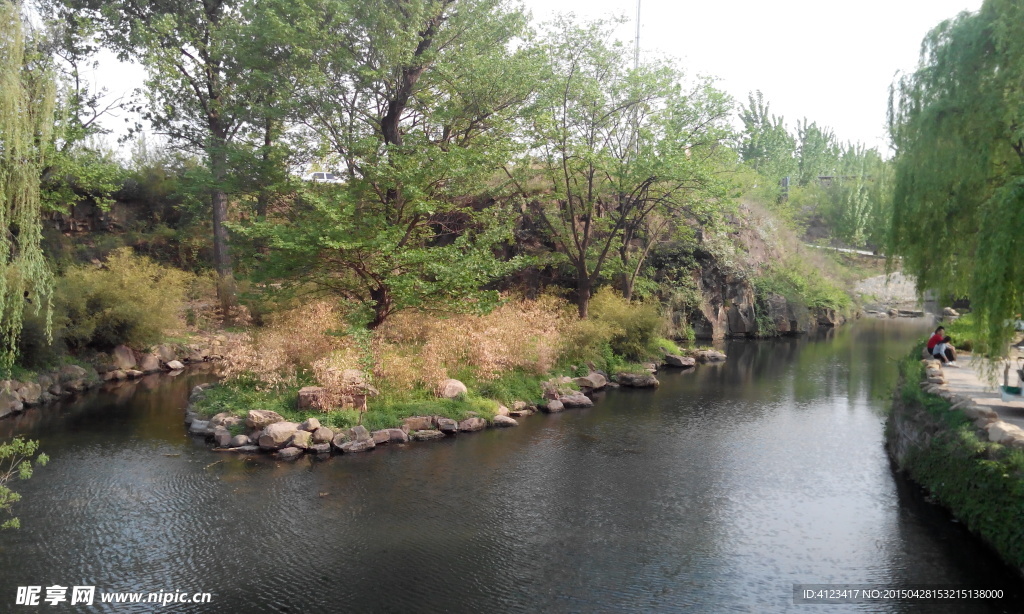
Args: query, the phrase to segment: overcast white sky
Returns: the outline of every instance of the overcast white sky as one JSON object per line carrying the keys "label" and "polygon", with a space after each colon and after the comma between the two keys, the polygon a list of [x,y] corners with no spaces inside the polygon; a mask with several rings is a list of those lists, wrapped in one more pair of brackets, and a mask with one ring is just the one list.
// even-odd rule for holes
{"label": "overcast white sky", "polygon": [[[922,38],[932,27],[964,10],[977,11],[983,0],[866,0],[839,2],[822,0],[641,0],[641,53],[675,57],[689,75],[702,74],[719,78],[719,87],[744,104],[750,91],[761,90],[773,113],[784,117],[791,130],[803,116],[832,128],[841,141],[859,141],[884,152],[888,145],[884,126],[889,87],[897,71],[915,68]],[[572,12],[583,19],[625,14],[630,20],[622,29],[622,38],[631,44],[635,33],[636,0],[521,0],[539,22],[550,19],[554,14]],[[116,95],[141,84],[141,69],[119,66],[107,57],[95,75]]]}
{"label": "overcast white sky", "polygon": [[[888,145],[885,128],[888,89],[897,71],[915,68],[922,38],[935,25],[965,10],[978,11],[983,0],[864,0],[839,2],[832,0],[641,0],[641,53],[659,52],[678,59],[688,74],[703,74],[719,78],[719,87],[744,104],[750,91],[761,90],[773,113],[784,117],[791,130],[803,116],[832,128],[841,141],[858,141],[885,151]],[[573,12],[587,18],[623,13],[631,20],[622,33],[625,40],[632,42],[635,31],[636,0],[522,0],[540,21],[558,12]]]}

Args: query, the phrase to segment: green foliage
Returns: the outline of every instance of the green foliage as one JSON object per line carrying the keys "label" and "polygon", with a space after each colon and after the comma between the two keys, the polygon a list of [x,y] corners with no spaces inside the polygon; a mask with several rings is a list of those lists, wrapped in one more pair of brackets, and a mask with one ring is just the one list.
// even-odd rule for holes
{"label": "green foliage", "polygon": [[72,348],[92,347],[99,349],[108,349],[122,343],[140,348],[160,342],[165,329],[176,327],[189,278],[184,272],[157,264],[145,257],[134,256],[129,247],[113,252],[103,268],[87,265],[70,268],[59,282],[57,293],[59,325],[66,343]]}
{"label": "green foliage", "polygon": [[740,116],[744,129],[739,149],[743,161],[765,178],[778,197],[778,182],[784,177],[793,175],[799,169],[796,157],[796,141],[786,128],[783,117],[770,115],[769,104],[765,103],[761,91],[749,94],[747,106],[741,109]]}
{"label": "green foliage", "polygon": [[41,205],[39,182],[45,163],[46,147],[53,129],[56,89],[50,59],[33,54],[31,41],[26,45],[20,3],[4,2],[0,4],[0,368],[7,370],[14,364],[24,315],[27,308],[43,315],[48,332],[53,282],[52,275],[41,248]]}
{"label": "green foliage", "polygon": [[853,305],[850,296],[809,263],[793,258],[789,258],[783,262],[767,266],[753,281],[756,294],[760,300],[774,294],[780,295],[789,300],[812,309],[830,309],[842,312],[846,311]]}
{"label": "green foliage", "polygon": [[[33,472],[33,463],[42,466],[48,462],[48,456],[42,453],[37,454],[39,442],[16,437],[9,442],[0,444],[0,514],[11,515],[13,505],[21,500],[21,495],[11,490],[8,485],[10,481],[16,478],[23,480],[29,479]],[[20,528],[20,522],[18,518],[13,516],[0,524],[0,530]]]}
{"label": "green foliage", "polygon": [[917,278],[919,290],[937,290],[940,296],[969,296],[982,340],[995,355],[1004,355],[1014,330],[1005,323],[1024,310],[1024,235],[1020,221],[1024,203],[1024,23],[1024,4],[1010,0],[986,0],[978,13],[964,13],[935,27],[924,39],[919,69],[895,82],[891,95],[889,124],[895,151],[894,201],[889,248],[890,256],[902,257],[903,270]]}
{"label": "green foliage", "polygon": [[661,315],[658,306],[652,303],[630,303],[607,287],[600,290],[594,297],[591,304],[591,318],[597,323],[606,327],[608,345],[614,353],[627,359],[642,360],[657,355],[659,351],[659,341],[663,341],[657,334],[661,326]]}
{"label": "green foliage", "polygon": [[1024,525],[1019,521],[1024,515],[1024,453],[980,439],[975,428],[961,411],[949,411],[949,403],[938,397],[923,392],[917,384],[924,375],[917,347],[910,357],[901,362],[902,381],[899,401],[893,412],[908,414],[918,408],[925,408],[928,418],[916,417],[917,427],[928,431],[933,436],[924,438],[923,443],[912,447],[904,460],[904,467],[915,480],[929,490],[937,501],[946,507],[971,530],[993,545],[1006,562],[1018,569],[1024,564]]}

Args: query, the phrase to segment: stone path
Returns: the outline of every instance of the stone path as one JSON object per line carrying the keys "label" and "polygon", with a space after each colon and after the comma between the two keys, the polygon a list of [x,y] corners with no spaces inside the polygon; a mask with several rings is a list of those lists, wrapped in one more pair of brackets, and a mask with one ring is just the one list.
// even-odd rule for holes
{"label": "stone path", "polygon": [[[984,368],[983,360],[968,355],[960,354],[957,361],[961,368],[942,367],[942,375],[947,382],[942,387],[959,396],[968,398],[976,405],[994,411],[1002,421],[1024,428],[1024,396],[1012,401],[1003,401],[1000,389],[1003,379],[1003,365],[996,366],[995,372],[996,382],[990,379]],[[1019,385],[1016,371],[1017,363],[1014,355],[1009,377],[1009,386]]]}

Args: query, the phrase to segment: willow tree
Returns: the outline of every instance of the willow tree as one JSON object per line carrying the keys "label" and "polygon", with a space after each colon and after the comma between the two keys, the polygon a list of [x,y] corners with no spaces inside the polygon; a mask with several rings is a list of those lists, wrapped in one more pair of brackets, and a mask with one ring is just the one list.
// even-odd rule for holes
{"label": "willow tree", "polygon": [[26,44],[20,4],[0,1],[0,369],[9,370],[17,356],[17,344],[26,307],[44,311],[49,324],[52,292],[52,276],[41,249],[40,174],[44,164],[43,152],[53,126],[56,91],[54,78],[47,58],[33,54]]}
{"label": "willow tree", "polygon": [[1002,354],[1013,332],[1007,322],[1024,311],[1024,111],[1024,5],[1016,0],[986,0],[978,13],[964,13],[939,25],[924,38],[919,69],[900,78],[892,87],[889,124],[895,151],[894,203],[889,241],[890,255],[903,258],[903,269],[916,276],[919,290],[936,289],[943,296],[968,296],[976,316],[979,334],[994,354]]}

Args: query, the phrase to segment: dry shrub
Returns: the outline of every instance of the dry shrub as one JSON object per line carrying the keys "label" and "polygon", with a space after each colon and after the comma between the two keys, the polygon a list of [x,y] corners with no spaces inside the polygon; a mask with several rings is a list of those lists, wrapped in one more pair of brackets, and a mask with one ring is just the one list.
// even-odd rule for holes
{"label": "dry shrub", "polygon": [[485,315],[458,314],[442,319],[422,313],[399,314],[390,319],[378,332],[376,349],[378,358],[377,374],[395,387],[409,388],[417,384],[432,387],[458,369],[471,369],[480,380],[494,379],[504,373],[518,369],[540,373],[550,370],[558,359],[562,327],[566,312],[564,301],[553,297],[543,297],[537,300],[510,300]]}
{"label": "dry shrub", "polygon": [[355,344],[346,338],[343,343],[343,347],[313,362],[311,366],[318,383],[324,390],[315,403],[318,409],[325,412],[338,407],[352,407],[365,411],[365,397],[376,393],[375,389],[366,381],[363,373],[360,369],[361,355]]}
{"label": "dry shrub", "polygon": [[251,333],[236,346],[228,350],[224,373],[227,378],[250,377],[270,386],[286,385],[294,383],[297,371],[301,369],[311,369],[318,360],[332,356],[337,352],[343,353],[351,351],[354,346],[353,340],[331,333],[342,327],[342,316],[335,307],[325,301],[316,301],[274,315],[269,318],[267,326]]}

